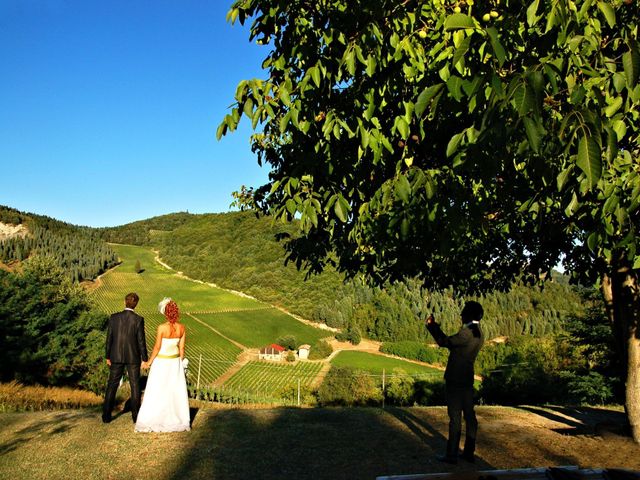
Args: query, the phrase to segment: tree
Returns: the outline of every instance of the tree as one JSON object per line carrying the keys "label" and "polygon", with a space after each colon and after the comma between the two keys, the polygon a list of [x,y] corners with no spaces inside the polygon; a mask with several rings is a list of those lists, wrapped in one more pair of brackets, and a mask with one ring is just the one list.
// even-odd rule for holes
{"label": "tree", "polygon": [[33,256],[24,263],[23,271],[14,273],[0,270],[0,337],[3,341],[0,351],[0,381],[16,381],[49,385],[82,385],[96,392],[104,388],[107,372],[104,366],[104,333],[108,319],[106,315],[91,309],[91,302],[84,291],[69,279],[53,258]]}
{"label": "tree", "polygon": [[254,190],[252,186],[248,188],[242,184],[240,190],[232,192],[232,196],[233,200],[231,204],[230,203],[230,208],[237,208],[241,211],[249,210],[253,210],[256,208],[254,198]]}
{"label": "tree", "polygon": [[640,12],[631,0],[549,0],[485,2],[431,0],[329,0],[322,2],[262,0],[239,0],[228,13],[231,22],[253,18],[250,36],[269,51],[263,63],[267,78],[241,81],[235,93],[236,104],[218,127],[218,137],[234,130],[243,115],[259,130],[251,139],[260,162],[271,165],[269,182],[255,191],[254,198],[260,211],[286,221],[299,217],[301,234],[286,241],[288,259],[313,273],[332,263],[349,276],[361,274],[373,282],[418,275],[428,287],[453,286],[464,292],[508,286],[515,277],[538,282],[561,260],[581,281],[600,283],[626,367],[626,407],[635,440],[640,442],[640,314],[638,228],[640,223],[639,104],[640,51],[637,40]]}

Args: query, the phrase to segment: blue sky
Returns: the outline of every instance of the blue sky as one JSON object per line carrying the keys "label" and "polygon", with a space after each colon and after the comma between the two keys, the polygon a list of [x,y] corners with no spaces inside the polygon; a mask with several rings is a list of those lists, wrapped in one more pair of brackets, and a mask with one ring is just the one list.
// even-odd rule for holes
{"label": "blue sky", "polygon": [[249,42],[248,27],[227,24],[225,17],[232,0],[161,0],[0,0],[0,204],[81,225],[112,226],[176,211],[199,213],[228,211],[232,192],[242,185],[257,186],[267,181],[267,170],[259,167],[249,145],[250,125],[244,120],[237,131],[217,142],[216,129],[232,103],[236,85],[243,78],[265,77],[260,67],[268,49]]}

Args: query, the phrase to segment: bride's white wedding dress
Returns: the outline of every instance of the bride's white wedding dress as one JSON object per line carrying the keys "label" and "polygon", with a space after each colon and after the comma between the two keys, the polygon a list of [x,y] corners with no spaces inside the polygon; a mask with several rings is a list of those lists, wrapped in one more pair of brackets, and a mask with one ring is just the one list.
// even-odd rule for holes
{"label": "bride's white wedding dress", "polygon": [[135,427],[135,432],[174,432],[190,430],[190,416],[187,387],[182,361],[179,357],[179,351],[178,346],[179,338],[163,338],[159,352],[154,360],[150,369],[142,403]]}

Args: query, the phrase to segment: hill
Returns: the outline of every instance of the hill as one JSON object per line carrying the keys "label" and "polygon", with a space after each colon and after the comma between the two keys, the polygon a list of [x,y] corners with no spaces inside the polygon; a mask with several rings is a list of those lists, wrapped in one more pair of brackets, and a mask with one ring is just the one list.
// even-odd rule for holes
{"label": "hill", "polygon": [[[286,264],[284,250],[275,237],[282,234],[296,235],[297,224],[274,223],[271,218],[258,218],[251,212],[228,212],[230,213],[196,215],[185,213],[166,215],[110,229],[103,229],[99,231],[105,240],[152,246],[167,264],[193,278],[249,294],[264,302],[284,308],[303,317],[351,332],[355,338],[362,336],[381,341],[427,340],[421,319],[432,311],[447,330],[458,328],[460,309],[465,300],[452,291],[428,292],[423,290],[419,281],[409,280],[380,288],[368,287],[355,281],[343,282],[342,276],[330,266],[321,274],[308,277],[293,264]],[[510,292],[493,292],[477,297],[468,297],[481,301],[485,307],[484,327],[488,337],[528,335],[541,336],[558,332],[567,317],[582,313],[584,303],[577,291],[563,280],[548,282],[545,288],[515,284]]]}
{"label": "hill", "polygon": [[93,228],[76,226],[45,216],[22,212],[6,206],[0,206],[0,261],[7,263],[21,261],[35,254],[49,256],[55,259],[56,263],[65,270],[71,279],[78,281],[94,278],[104,271],[117,263],[116,255]]}
{"label": "hill", "polygon": [[120,478],[154,479],[271,479],[294,478],[333,479],[373,479],[380,475],[450,472],[471,472],[479,470],[578,465],[584,468],[624,468],[640,470],[637,447],[630,438],[614,433],[625,422],[622,411],[589,408],[477,407],[480,426],[476,464],[463,463],[453,466],[437,462],[434,457],[444,449],[447,433],[447,415],[444,407],[372,409],[199,409],[194,402],[192,431],[169,434],[134,434],[129,414],[118,417],[111,424],[102,425],[98,411],[90,410],[0,414],[0,477],[18,480],[77,478],[89,479]]}

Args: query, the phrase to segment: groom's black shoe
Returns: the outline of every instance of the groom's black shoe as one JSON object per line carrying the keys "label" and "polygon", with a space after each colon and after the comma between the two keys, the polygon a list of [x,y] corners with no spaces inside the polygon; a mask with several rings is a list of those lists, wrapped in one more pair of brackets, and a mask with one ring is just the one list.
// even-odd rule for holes
{"label": "groom's black shoe", "polygon": [[102,415],[102,422],[106,424],[110,423],[112,420],[112,418],[104,415]]}

